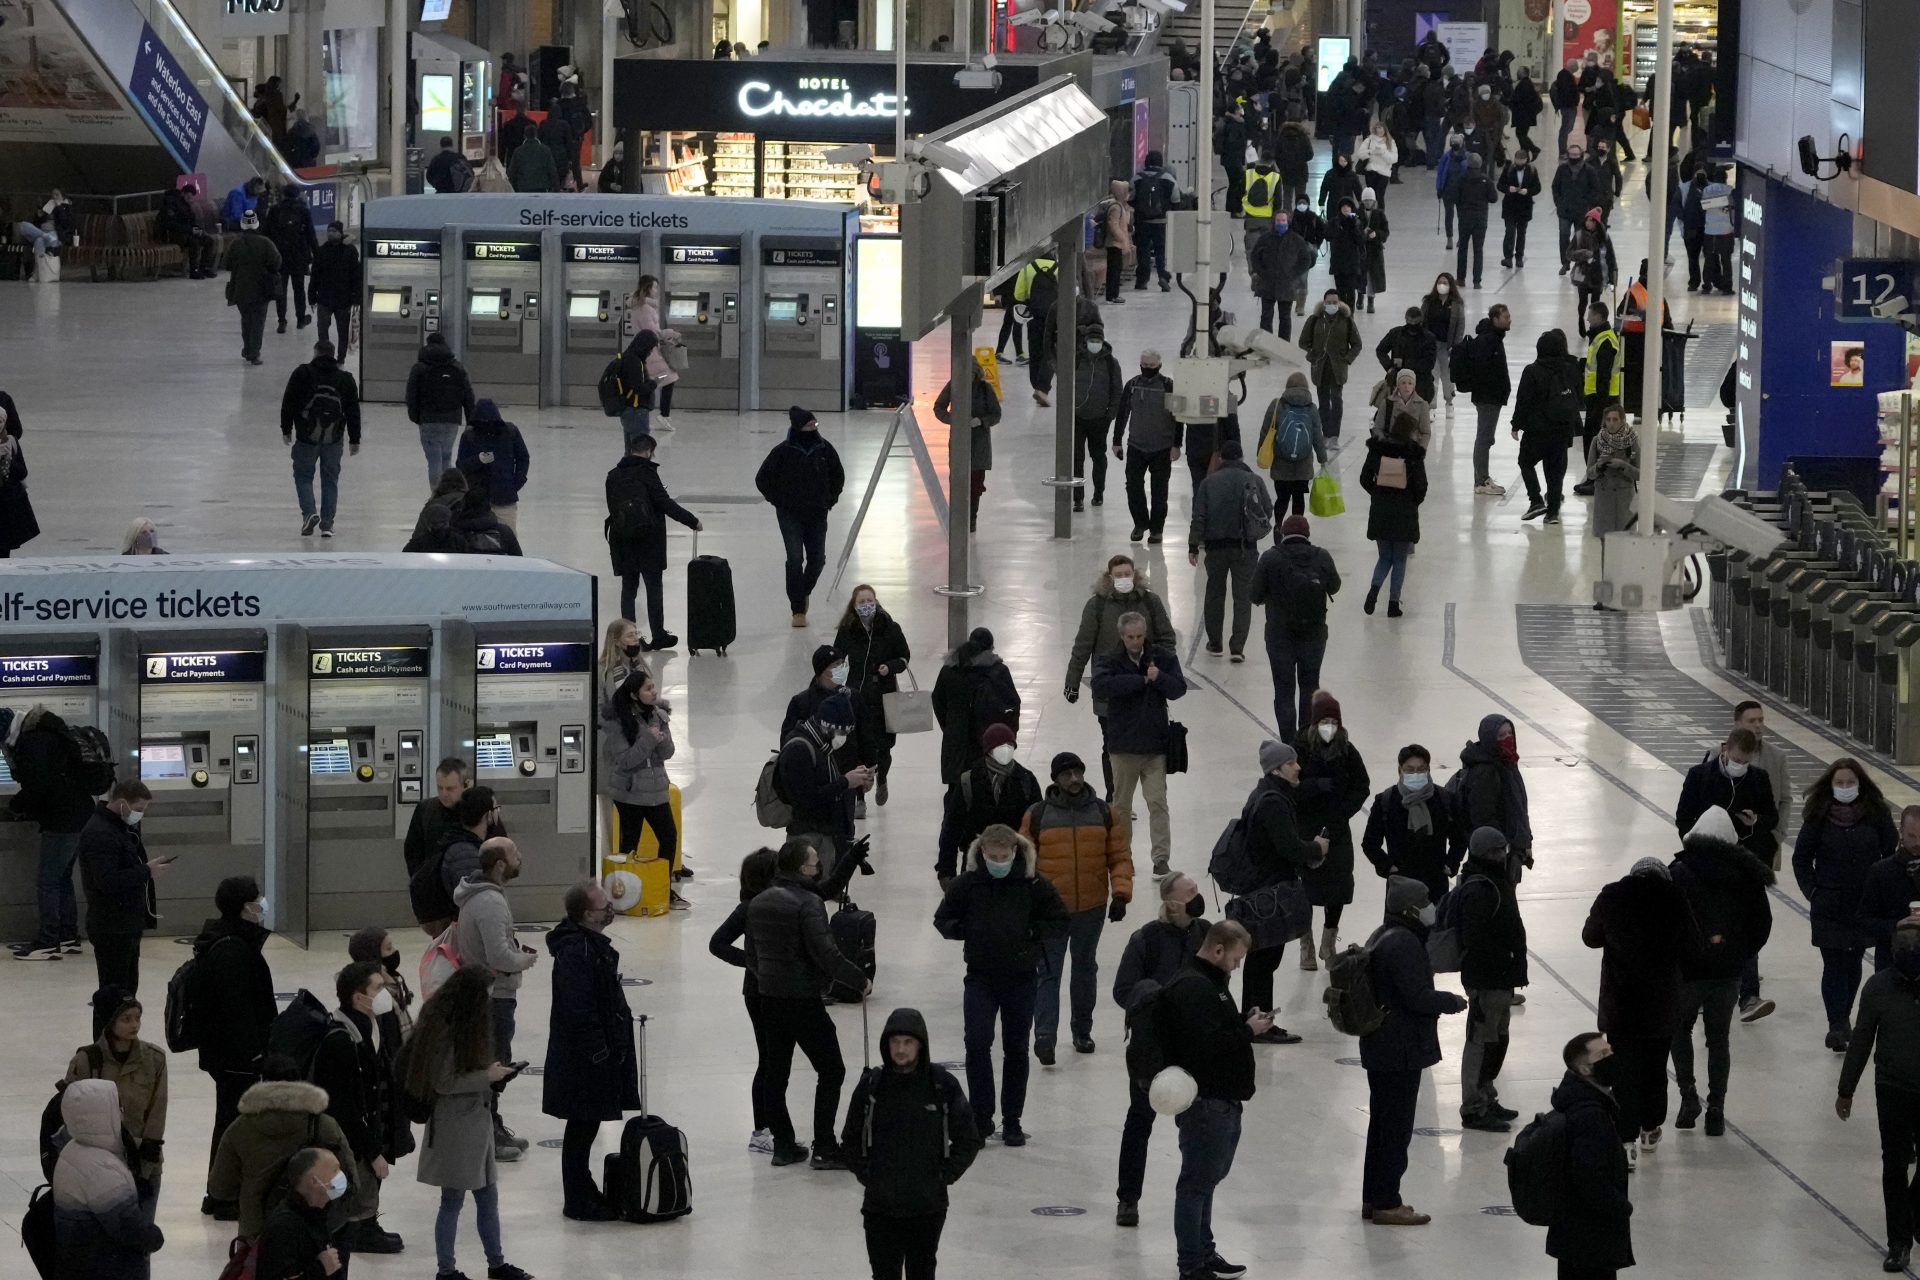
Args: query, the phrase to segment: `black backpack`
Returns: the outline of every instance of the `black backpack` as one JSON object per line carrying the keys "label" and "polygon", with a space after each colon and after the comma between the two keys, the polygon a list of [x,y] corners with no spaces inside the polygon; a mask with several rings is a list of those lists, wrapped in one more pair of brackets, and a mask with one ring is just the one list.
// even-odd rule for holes
{"label": "black backpack", "polygon": [[1057,303],[1059,287],[1057,263],[1044,267],[1036,263],[1030,283],[1027,304],[1031,317],[1036,320],[1043,320]]}
{"label": "black backpack", "polygon": [[1451,346],[1449,356],[1449,374],[1456,390],[1471,395],[1475,392],[1474,379],[1476,352],[1476,335],[1466,337]]}
{"label": "black backpack", "polygon": [[1570,434],[1578,432],[1583,420],[1583,388],[1564,367],[1549,373],[1546,380],[1544,414],[1546,421],[1552,428]]}
{"label": "black backpack", "polygon": [[329,1011],[322,1002],[305,988],[299,990],[287,1008],[279,1013],[270,1026],[267,1053],[274,1055],[285,1055],[300,1067],[304,1078],[311,1080],[321,1043],[336,1026]]}
{"label": "black backpack", "polygon": [[462,409],[465,403],[465,396],[460,369],[451,360],[429,365],[422,381],[420,399],[422,408],[434,411],[452,411]]}
{"label": "black backpack", "polygon": [[325,445],[339,443],[343,437],[347,424],[347,413],[344,400],[337,386],[331,380],[316,380],[305,404],[300,411],[300,419],[314,443]]}
{"label": "black backpack", "polygon": [[34,1190],[19,1229],[22,1243],[42,1280],[57,1280],[63,1274],[57,1236],[53,1195],[50,1185],[41,1185]]}
{"label": "black backpack", "polygon": [[1100,202],[1093,216],[1094,220],[1092,244],[1094,248],[1104,249],[1110,246],[1110,232],[1109,219],[1115,201],[1110,197]]}
{"label": "black backpack", "polygon": [[1289,633],[1295,635],[1306,634],[1324,625],[1327,617],[1328,593],[1324,582],[1311,564],[1282,550],[1281,585]]}
{"label": "black backpack", "polygon": [[1504,1156],[1511,1202],[1518,1217],[1530,1225],[1552,1227],[1563,1221],[1567,1205],[1570,1155],[1566,1117],[1557,1110],[1540,1113],[1521,1130]]}
{"label": "black backpack", "polygon": [[1217,839],[1210,856],[1207,870],[1210,877],[1220,888],[1230,894],[1239,895],[1255,892],[1263,886],[1265,879],[1251,859],[1248,848],[1247,828],[1244,817],[1235,817],[1225,827]]}
{"label": "black backpack", "polygon": [[192,955],[177,968],[167,984],[164,1011],[164,1029],[167,1048],[176,1053],[192,1051],[201,1047],[201,1032],[195,1012],[198,966],[212,950],[225,941],[239,941],[229,935],[216,939],[206,951]]}
{"label": "black backpack", "polygon": [[597,383],[597,393],[604,415],[611,417],[617,416],[627,407],[624,382],[620,375],[623,357],[615,356],[604,369]]}
{"label": "black backpack", "polygon": [[1129,1079],[1142,1089],[1148,1088],[1155,1077],[1170,1064],[1165,1045],[1164,1006],[1166,986],[1144,978],[1131,994],[1132,1000],[1125,1013],[1125,1063]]}
{"label": "black backpack", "polygon": [[623,539],[633,539],[645,536],[652,531],[659,520],[646,485],[636,483],[620,493],[610,510],[607,522],[608,536]]}
{"label": "black backpack", "polygon": [[1137,221],[1163,220],[1169,211],[1166,189],[1166,175],[1157,173],[1136,178],[1134,186],[1134,211]]}
{"label": "black backpack", "polygon": [[78,753],[79,769],[76,776],[90,796],[97,797],[109,791],[115,785],[117,772],[109,740],[103,731],[93,725],[68,725],[68,732]]}
{"label": "black backpack", "polygon": [[428,856],[410,879],[408,888],[411,906],[417,922],[449,920],[457,917],[457,908],[443,882],[442,869],[445,851],[444,847]]}

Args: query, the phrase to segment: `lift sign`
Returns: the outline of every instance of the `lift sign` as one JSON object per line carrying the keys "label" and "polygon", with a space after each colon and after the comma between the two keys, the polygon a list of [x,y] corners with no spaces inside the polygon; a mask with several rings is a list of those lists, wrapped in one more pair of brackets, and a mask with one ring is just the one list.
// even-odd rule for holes
{"label": "lift sign", "polygon": [[592,665],[592,648],[590,644],[578,642],[557,642],[522,644],[487,644],[476,647],[476,670],[482,674],[564,674],[589,672]]}

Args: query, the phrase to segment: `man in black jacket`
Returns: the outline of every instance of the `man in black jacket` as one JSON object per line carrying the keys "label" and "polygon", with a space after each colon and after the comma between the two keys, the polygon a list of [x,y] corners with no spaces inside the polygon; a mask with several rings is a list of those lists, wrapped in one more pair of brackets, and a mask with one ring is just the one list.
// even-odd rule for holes
{"label": "man in black jacket", "polygon": [[1437,342],[1425,324],[1420,306],[1416,304],[1406,311],[1404,325],[1388,330],[1376,347],[1376,354],[1384,370],[1389,388],[1398,372],[1403,369],[1412,371],[1415,376],[1416,394],[1431,404],[1434,393],[1434,372],[1437,356]]}
{"label": "man in black jacket", "polygon": [[1253,1040],[1272,1028],[1272,1012],[1256,1009],[1241,1016],[1227,988],[1230,975],[1245,960],[1251,940],[1246,930],[1232,921],[1222,921],[1210,927],[1198,954],[1190,959],[1162,994],[1161,1022],[1168,1065],[1188,1072],[1198,1089],[1194,1103],[1176,1117],[1182,1161],[1175,1196],[1174,1220],[1180,1280],[1242,1275],[1246,1269],[1226,1261],[1216,1250],[1211,1228],[1213,1194],[1230,1171],[1240,1135],[1243,1105],[1255,1094]]}
{"label": "man in black jacket", "polygon": [[1311,697],[1318,688],[1328,640],[1327,605],[1342,585],[1330,553],[1311,544],[1308,518],[1295,513],[1281,521],[1278,544],[1264,552],[1256,565],[1248,595],[1252,604],[1265,606],[1265,640],[1274,688],[1273,704],[1282,742],[1295,739],[1299,724],[1309,721]]}
{"label": "man in black jacket", "polygon": [[1552,1109],[1564,1116],[1568,1169],[1563,1216],[1547,1229],[1545,1253],[1559,1262],[1558,1275],[1566,1280],[1613,1280],[1619,1269],[1633,1267],[1630,1222],[1633,1207],[1627,1192],[1629,1168],[1625,1153],[1616,1136],[1618,1108],[1611,1090],[1619,1071],[1606,1036],[1594,1030],[1575,1036],[1562,1050],[1567,1072],[1550,1097]]}
{"label": "man in black jacket", "polygon": [[385,971],[378,961],[351,962],[335,976],[337,1007],[314,1055],[311,1081],[327,1092],[327,1112],[339,1126],[357,1162],[350,1179],[355,1193],[346,1208],[341,1238],[354,1252],[399,1253],[402,1242],[397,1234],[383,1231],[377,1223],[379,1187],[389,1174],[395,1115],[391,1067],[376,1043],[375,1018],[384,1007]]}
{"label": "man in black jacket", "polygon": [[845,1072],[834,1025],[820,999],[831,980],[867,993],[872,987],[861,968],[840,952],[833,938],[822,898],[802,881],[819,879],[822,867],[820,854],[811,844],[794,839],[781,848],[776,881],[748,904],[748,931],[760,993],[760,1064],[754,1083],[761,1091],[755,1110],[765,1116],[774,1138],[773,1164],[780,1167],[808,1159],[808,1149],[797,1144],[785,1097],[796,1045],[816,1071],[811,1167],[818,1170],[846,1169],[836,1144],[834,1122]]}
{"label": "man in black jacket", "polygon": [[135,779],[118,782],[79,835],[77,855],[88,901],[87,934],[93,944],[99,988],[116,986],[135,996],[138,992],[141,935],[157,924],[154,880],[168,869],[172,860],[149,860],[139,834],[139,825],[152,795],[147,785]]}
{"label": "man in black jacket", "polygon": [[1493,827],[1479,827],[1468,838],[1468,862],[1456,892],[1463,892],[1460,908],[1461,979],[1469,1001],[1466,1044],[1461,1057],[1461,1121],[1465,1128],[1507,1133],[1518,1112],[1500,1105],[1495,1081],[1508,1050],[1511,1011],[1519,988],[1528,985],[1526,933],[1518,905],[1514,882],[1508,871],[1509,847],[1507,837]]}
{"label": "man in black jacket", "polygon": [[409,879],[433,853],[441,848],[445,832],[456,825],[455,810],[467,787],[467,761],[457,757],[448,757],[439,762],[434,774],[435,794],[420,801],[415,807],[403,845],[403,854]]}
{"label": "man in black jacket", "polygon": [[1769,774],[1755,763],[1761,751],[1757,737],[1745,728],[1732,730],[1718,754],[1693,766],[1686,775],[1676,809],[1676,824],[1683,838],[1709,809],[1716,806],[1726,811],[1734,823],[1739,845],[1770,866],[1778,848],[1779,815]]}
{"label": "man in black jacket", "polygon": [[456,464],[456,448],[463,424],[472,418],[478,403],[468,374],[439,331],[428,334],[408,375],[405,397],[408,419],[418,427],[420,442],[425,456],[430,493],[436,488],[446,470]]}
{"label": "man in black jacket", "polygon": [[1270,229],[1256,240],[1248,252],[1248,262],[1254,294],[1261,300],[1260,327],[1284,340],[1292,340],[1293,304],[1301,299],[1302,283],[1317,257],[1317,250],[1293,225],[1295,216],[1282,208],[1274,216]]}
{"label": "man in black jacket", "polygon": [[842,689],[823,700],[811,717],[795,726],[782,742],[776,769],[776,787],[792,808],[792,818],[787,834],[789,841],[804,840],[816,848],[824,865],[831,869],[839,853],[852,845],[854,798],[872,785],[873,773],[870,767],[856,763],[845,769],[835,757],[855,729],[857,716],[850,696]]}
{"label": "man in black jacket", "polygon": [[[88,791],[80,752],[64,721],[55,713],[37,704],[17,721],[19,728],[9,759],[18,790],[9,805],[14,815],[39,825],[39,852],[37,876],[38,931],[33,939],[10,948],[16,960],[46,960],[80,952],[78,913],[73,878],[80,834],[93,815],[96,803]],[[19,422],[9,409],[9,421]]]}
{"label": "man in black jacket", "polygon": [[940,936],[964,943],[964,1033],[969,1096],[976,1125],[983,1140],[993,1132],[995,1097],[992,1055],[996,1017],[1000,1025],[1003,1060],[1000,1101],[1002,1142],[1009,1147],[1022,1147],[1028,1138],[1021,1126],[1030,1066],[1029,1041],[1037,995],[1037,968],[1044,938],[1066,932],[1070,917],[1057,889],[1038,873],[1033,844],[1008,827],[996,825],[985,829],[968,850],[959,876],[949,885],[933,919]]}
{"label": "man in black jacket", "polygon": [[308,272],[318,247],[310,212],[300,188],[290,185],[282,190],[280,200],[263,214],[263,229],[279,251],[281,266],[275,286],[275,302],[278,333],[287,332],[287,291],[291,285],[298,328],[304,329],[311,323],[306,288]]}
{"label": "man in black jacket", "polygon": [[[360,449],[362,425],[357,382],[336,360],[333,345],[323,340],[315,343],[313,360],[293,370],[283,394],[279,423],[284,444],[291,447],[294,482],[302,516],[301,536],[311,536],[317,526],[323,537],[332,538],[338,502],[338,485],[343,450],[356,456]],[[321,489],[319,506],[314,503],[313,480],[316,465],[320,471]]]}
{"label": "man in black jacket", "polygon": [[962,1088],[949,1071],[932,1063],[926,1021],[917,1009],[899,1007],[889,1015],[879,1037],[881,1065],[864,1071],[851,1097],[841,1140],[842,1156],[865,1189],[862,1212],[869,1259],[875,1277],[932,1276],[948,1206],[948,1190],[971,1166],[983,1143]]}
{"label": "man in black jacket", "polygon": [[[936,864],[936,876],[943,894],[956,876],[959,856],[985,829],[996,824],[1018,829],[1029,808],[1042,801],[1042,791],[1034,774],[1014,757],[1018,747],[1016,731],[1005,724],[989,724],[981,736],[985,755],[967,770],[945,793]],[[1053,759],[1052,778],[1069,768],[1084,768],[1077,756],[1064,752]]]}
{"label": "man in black jacket", "polygon": [[[240,1096],[260,1078],[260,1058],[266,1051],[270,1027],[277,1013],[272,973],[261,951],[270,933],[261,922],[267,905],[257,881],[249,875],[222,879],[214,894],[218,917],[207,921],[191,948],[196,961],[191,990],[192,1031],[198,1041],[198,1067],[213,1078],[215,1105],[209,1145],[209,1173],[222,1136],[237,1115]],[[204,1197],[201,1211],[223,1221],[237,1217],[236,1203]]]}
{"label": "man in black jacket", "polygon": [[257,1280],[324,1280],[340,1272],[345,1262],[329,1240],[328,1206],[346,1191],[346,1177],[335,1154],[325,1148],[309,1147],[297,1151],[288,1160],[284,1175],[289,1192],[271,1216],[253,1248],[253,1274]]}
{"label": "man in black jacket", "polygon": [[1876,862],[1870,867],[1862,889],[1857,919],[1862,928],[1872,933],[1875,942],[1874,967],[1876,972],[1889,966],[1892,960],[1890,945],[1893,928],[1912,915],[1909,904],[1920,900],[1920,806],[1909,805],[1902,810],[1899,825],[1899,845],[1893,854]]}
{"label": "man in black jacket", "polygon": [[[1258,755],[1261,776],[1243,806],[1241,817],[1249,861],[1262,875],[1262,887],[1300,880],[1302,870],[1322,864],[1331,842],[1324,833],[1308,838],[1302,834],[1297,812],[1301,766],[1297,751],[1289,744],[1268,739],[1260,744]],[[1243,976],[1241,1006],[1244,1013],[1273,1008],[1273,976],[1284,954],[1284,944],[1252,950]],[[1276,1024],[1258,1038],[1262,1043],[1283,1044],[1300,1043],[1301,1037]]]}
{"label": "man in black jacket", "polygon": [[769,452],[756,474],[755,485],[762,496],[774,507],[786,555],[786,588],[794,629],[806,627],[810,596],[824,569],[828,512],[836,505],[844,484],[844,471],[836,449],[820,435],[817,419],[811,412],[797,405],[789,408],[790,427],[786,437]]}
{"label": "man in black jacket", "polygon": [[329,340],[330,325],[336,328],[335,350],[343,360],[350,350],[352,311],[360,305],[362,282],[360,257],[356,248],[347,240],[343,223],[336,221],[329,224],[326,236],[314,253],[308,297],[314,306],[318,323],[317,338]]}
{"label": "man in black jacket", "polygon": [[1115,784],[1114,807],[1128,813],[1137,786],[1144,790],[1149,817],[1152,862],[1156,875],[1166,875],[1172,850],[1166,783],[1170,735],[1169,702],[1183,696],[1187,688],[1176,654],[1170,649],[1148,649],[1148,620],[1141,612],[1127,612],[1119,618],[1120,649],[1097,656],[1091,686],[1096,703],[1105,703],[1108,712],[1101,723],[1105,747],[1111,759]]}
{"label": "man in black jacket", "polygon": [[620,974],[620,955],[605,932],[616,913],[604,887],[590,878],[569,887],[564,896],[565,920],[548,934],[547,946],[552,959],[552,1003],[542,1089],[542,1112],[564,1122],[562,1160],[563,1216],[573,1220],[610,1221],[620,1216],[594,1182],[589,1166],[590,1151],[604,1123],[640,1107],[638,1065],[630,1010]]}
{"label": "man in black jacket", "polygon": [[1487,170],[1488,160],[1481,152],[1472,150],[1471,140],[1465,166],[1449,176],[1446,197],[1457,209],[1459,232],[1456,248],[1456,279],[1463,288],[1468,284],[1469,248],[1471,244],[1472,287],[1479,289],[1482,284],[1485,238],[1489,223],[1490,209],[1499,193]]}
{"label": "man in black jacket", "polygon": [[[1544,525],[1559,525],[1568,452],[1581,421],[1581,361],[1569,355],[1565,333],[1556,327],[1541,334],[1536,343],[1536,360],[1523,371],[1510,421],[1513,436],[1521,442],[1520,461],[1530,504],[1521,518],[1523,522],[1544,516]],[[1545,476],[1544,489],[1535,465]]]}
{"label": "man in black jacket", "polygon": [[1920,921],[1907,921],[1892,933],[1893,966],[1875,973],[1864,986],[1839,1083],[1835,1109],[1841,1121],[1850,1118],[1853,1097],[1871,1053],[1876,1071],[1876,1106],[1881,1144],[1883,1199],[1888,1230],[1888,1254],[1882,1270],[1902,1273],[1910,1261],[1916,1226],[1916,1205],[1920,1205],[1920,1179],[1909,1175],[1920,1134]]}
{"label": "man in black jacket", "polygon": [[1569,60],[1566,65],[1557,73],[1549,89],[1549,100],[1560,119],[1557,142],[1557,153],[1564,154],[1567,150],[1567,144],[1576,120],[1579,103],[1579,91],[1574,72],[1578,64],[1576,60]]}
{"label": "man in black jacket", "polygon": [[628,437],[628,453],[606,476],[605,486],[608,508],[607,536],[613,571],[621,578],[620,613],[629,620],[636,620],[635,600],[638,584],[645,581],[650,638],[642,645],[647,650],[672,649],[679,639],[666,630],[664,620],[663,576],[666,565],[666,519],[670,517],[697,533],[703,529],[703,523],[673,500],[666,490],[653,457],[657,443],[651,435],[641,434]]}
{"label": "man in black jacket", "polygon": [[1567,145],[1563,143],[1564,161],[1556,170],[1550,187],[1559,230],[1558,238],[1561,275],[1567,275],[1571,264],[1569,253],[1573,236],[1590,210],[1598,208],[1605,212],[1611,208],[1612,197],[1606,175],[1597,164],[1589,161],[1581,144]]}
{"label": "man in black jacket", "polygon": [[1511,327],[1511,315],[1505,304],[1495,304],[1477,325],[1475,335],[1461,344],[1465,358],[1452,360],[1452,374],[1456,383],[1469,391],[1477,416],[1474,456],[1476,495],[1498,497],[1506,491],[1491,479],[1491,452],[1496,437],[1500,412],[1511,396],[1511,383],[1504,346],[1505,335]]}

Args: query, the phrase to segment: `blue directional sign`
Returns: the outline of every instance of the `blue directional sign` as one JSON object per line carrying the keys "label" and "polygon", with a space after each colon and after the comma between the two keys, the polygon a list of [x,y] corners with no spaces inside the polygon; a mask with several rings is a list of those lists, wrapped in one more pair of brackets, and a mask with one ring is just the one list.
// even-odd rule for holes
{"label": "blue directional sign", "polygon": [[153,130],[157,138],[185,172],[195,172],[209,113],[208,105],[185,70],[148,23],[143,25],[127,88],[133,102]]}
{"label": "blue directional sign", "polygon": [[1920,275],[1920,262],[1894,259],[1844,259],[1839,264],[1835,279],[1835,318],[1844,321],[1869,321],[1894,319],[1902,313],[1920,309],[1916,280]]}

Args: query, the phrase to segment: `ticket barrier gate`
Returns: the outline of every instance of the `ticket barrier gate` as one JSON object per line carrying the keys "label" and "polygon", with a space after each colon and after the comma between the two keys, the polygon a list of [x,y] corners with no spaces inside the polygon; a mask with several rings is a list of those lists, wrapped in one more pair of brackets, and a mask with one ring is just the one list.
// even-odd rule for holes
{"label": "ticket barrier gate", "polygon": [[741,410],[741,247],[738,239],[698,242],[682,237],[661,238],[662,326],[678,331],[689,365],[675,384],[675,403],[688,408]]}
{"label": "ticket barrier gate", "polygon": [[428,334],[439,330],[441,321],[442,271],[440,232],[415,233],[391,233],[367,237],[362,245],[363,291],[361,312],[360,387],[362,398],[369,401],[404,401],[409,375]]}
{"label": "ticket barrier gate", "polygon": [[460,350],[472,380],[476,396],[507,404],[540,404],[541,330],[541,247],[538,240],[484,239],[466,232],[459,280],[463,336]]}

